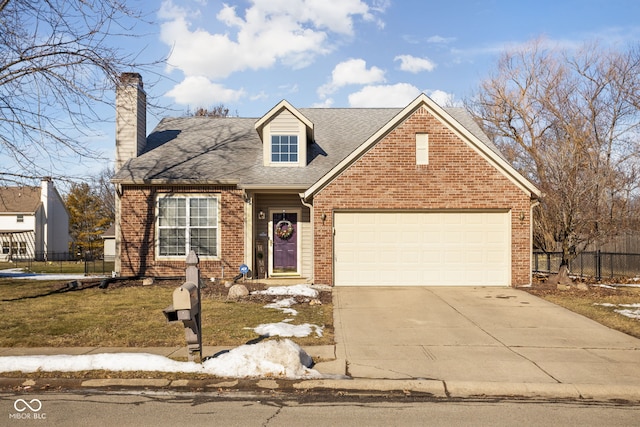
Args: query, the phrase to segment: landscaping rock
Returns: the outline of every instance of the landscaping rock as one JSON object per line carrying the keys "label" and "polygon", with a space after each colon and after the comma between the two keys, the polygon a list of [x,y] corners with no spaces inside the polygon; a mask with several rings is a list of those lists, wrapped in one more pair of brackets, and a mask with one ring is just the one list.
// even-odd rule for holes
{"label": "landscaping rock", "polygon": [[143,278],[142,285],[145,286],[149,286],[154,284],[154,279],[152,278],[145,278],[144,280]]}
{"label": "landscaping rock", "polygon": [[230,299],[238,299],[249,295],[249,292],[246,286],[239,284],[235,284],[229,288],[228,297]]}

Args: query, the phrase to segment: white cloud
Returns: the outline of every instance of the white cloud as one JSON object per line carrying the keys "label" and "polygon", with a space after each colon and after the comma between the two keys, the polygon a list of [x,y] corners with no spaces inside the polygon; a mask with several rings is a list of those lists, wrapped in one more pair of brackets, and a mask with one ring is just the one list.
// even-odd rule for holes
{"label": "white cloud", "polygon": [[335,101],[331,98],[327,98],[319,102],[314,103],[310,106],[313,108],[330,108],[333,106],[334,102]]}
{"label": "white cloud", "polygon": [[332,72],[332,76],[330,82],[318,88],[318,93],[321,98],[324,98],[335,91],[344,86],[354,84],[364,85],[369,84],[383,82],[385,73],[382,69],[374,66],[369,69],[366,66],[366,62],[362,59],[350,59],[337,65]]}
{"label": "white cloud", "polygon": [[168,60],[171,67],[182,70],[186,76],[198,75],[213,78],[224,78],[237,71],[269,68],[279,61],[295,69],[309,65],[317,55],[326,54],[332,50],[329,40],[330,33],[352,36],[354,18],[358,16],[366,20],[374,19],[367,4],[359,0],[348,0],[337,2],[328,2],[321,0],[253,0],[248,8],[240,12],[236,6],[224,5],[215,17],[228,28],[228,32],[213,34],[204,29],[192,29],[191,18],[199,13],[175,5],[169,0],[162,3],[158,16],[164,21],[161,25],[161,40],[173,48]]}
{"label": "white cloud", "polygon": [[237,90],[229,89],[220,84],[212,82],[204,76],[191,76],[186,78],[165,94],[167,96],[172,97],[177,104],[189,105],[197,107],[201,106],[204,107],[220,103],[226,104],[235,102],[246,95],[243,89]]}
{"label": "white cloud", "polygon": [[400,83],[393,85],[380,85],[368,86],[357,92],[349,95],[348,99],[350,107],[404,107],[412,101],[421,93],[420,89],[408,83]]}
{"label": "white cloud", "polygon": [[415,57],[411,55],[399,55],[394,58],[394,61],[401,61],[400,68],[403,71],[414,73],[418,73],[424,71],[432,71],[436,68],[436,64],[427,58],[423,58]]}
{"label": "white cloud", "polygon": [[[164,0],[157,15],[161,21],[160,40],[172,48],[167,61],[169,70],[179,70],[188,78],[196,77],[217,80],[226,78],[235,72],[267,69],[279,64],[292,69],[308,67],[318,56],[327,54],[335,48],[332,37],[354,35],[354,20],[377,21],[374,15],[384,8],[370,8],[368,4],[361,0],[328,1],[324,0],[250,0],[248,7],[224,5],[216,14],[216,25],[225,27],[223,31],[211,32],[205,28],[196,28],[194,22],[198,19],[205,21],[210,18],[199,10],[194,10],[174,4],[172,0]],[[186,100],[190,96],[203,97],[195,92],[179,93],[192,86],[185,81],[170,91],[171,96],[189,104],[197,103],[194,99]],[[223,91],[226,98],[232,98],[235,94]],[[208,92],[212,90],[213,84],[209,82]]]}
{"label": "white cloud", "polygon": [[427,38],[427,43],[440,44],[447,44],[452,42],[456,40],[456,38],[454,37],[443,37],[438,35],[434,35]]}
{"label": "white cloud", "polygon": [[456,100],[454,95],[441,90],[433,90],[426,93],[432,100],[442,107],[458,107],[462,106],[462,103]]}

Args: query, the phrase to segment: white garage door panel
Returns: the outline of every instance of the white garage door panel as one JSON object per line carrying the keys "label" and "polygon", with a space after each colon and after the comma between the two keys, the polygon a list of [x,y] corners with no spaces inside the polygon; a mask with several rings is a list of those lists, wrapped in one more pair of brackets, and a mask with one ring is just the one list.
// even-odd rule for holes
{"label": "white garage door panel", "polygon": [[451,286],[462,285],[507,286],[510,280],[510,228],[509,213],[484,212],[426,213],[386,212],[382,213],[335,213],[334,259],[335,285],[362,286],[378,286],[436,285]]}

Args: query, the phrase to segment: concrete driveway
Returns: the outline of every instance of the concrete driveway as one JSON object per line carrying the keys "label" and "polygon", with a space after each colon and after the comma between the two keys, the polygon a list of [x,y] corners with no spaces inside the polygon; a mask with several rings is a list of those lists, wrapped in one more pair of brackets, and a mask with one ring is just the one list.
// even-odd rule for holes
{"label": "concrete driveway", "polygon": [[640,340],[616,331],[522,291],[510,288],[457,287],[386,287],[380,288],[338,287],[333,289],[337,366],[352,378],[407,379],[434,379],[446,381],[468,381],[510,383],[595,384],[623,386],[636,386],[640,384]]}

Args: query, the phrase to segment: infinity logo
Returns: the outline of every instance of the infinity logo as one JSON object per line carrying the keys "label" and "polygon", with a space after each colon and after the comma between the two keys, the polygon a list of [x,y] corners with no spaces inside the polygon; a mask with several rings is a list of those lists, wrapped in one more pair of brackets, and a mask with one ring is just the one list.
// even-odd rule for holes
{"label": "infinity logo", "polygon": [[24,412],[27,408],[34,412],[39,412],[42,408],[42,402],[38,399],[33,399],[28,402],[23,399],[17,399],[14,403],[14,407],[16,411],[20,412]]}

